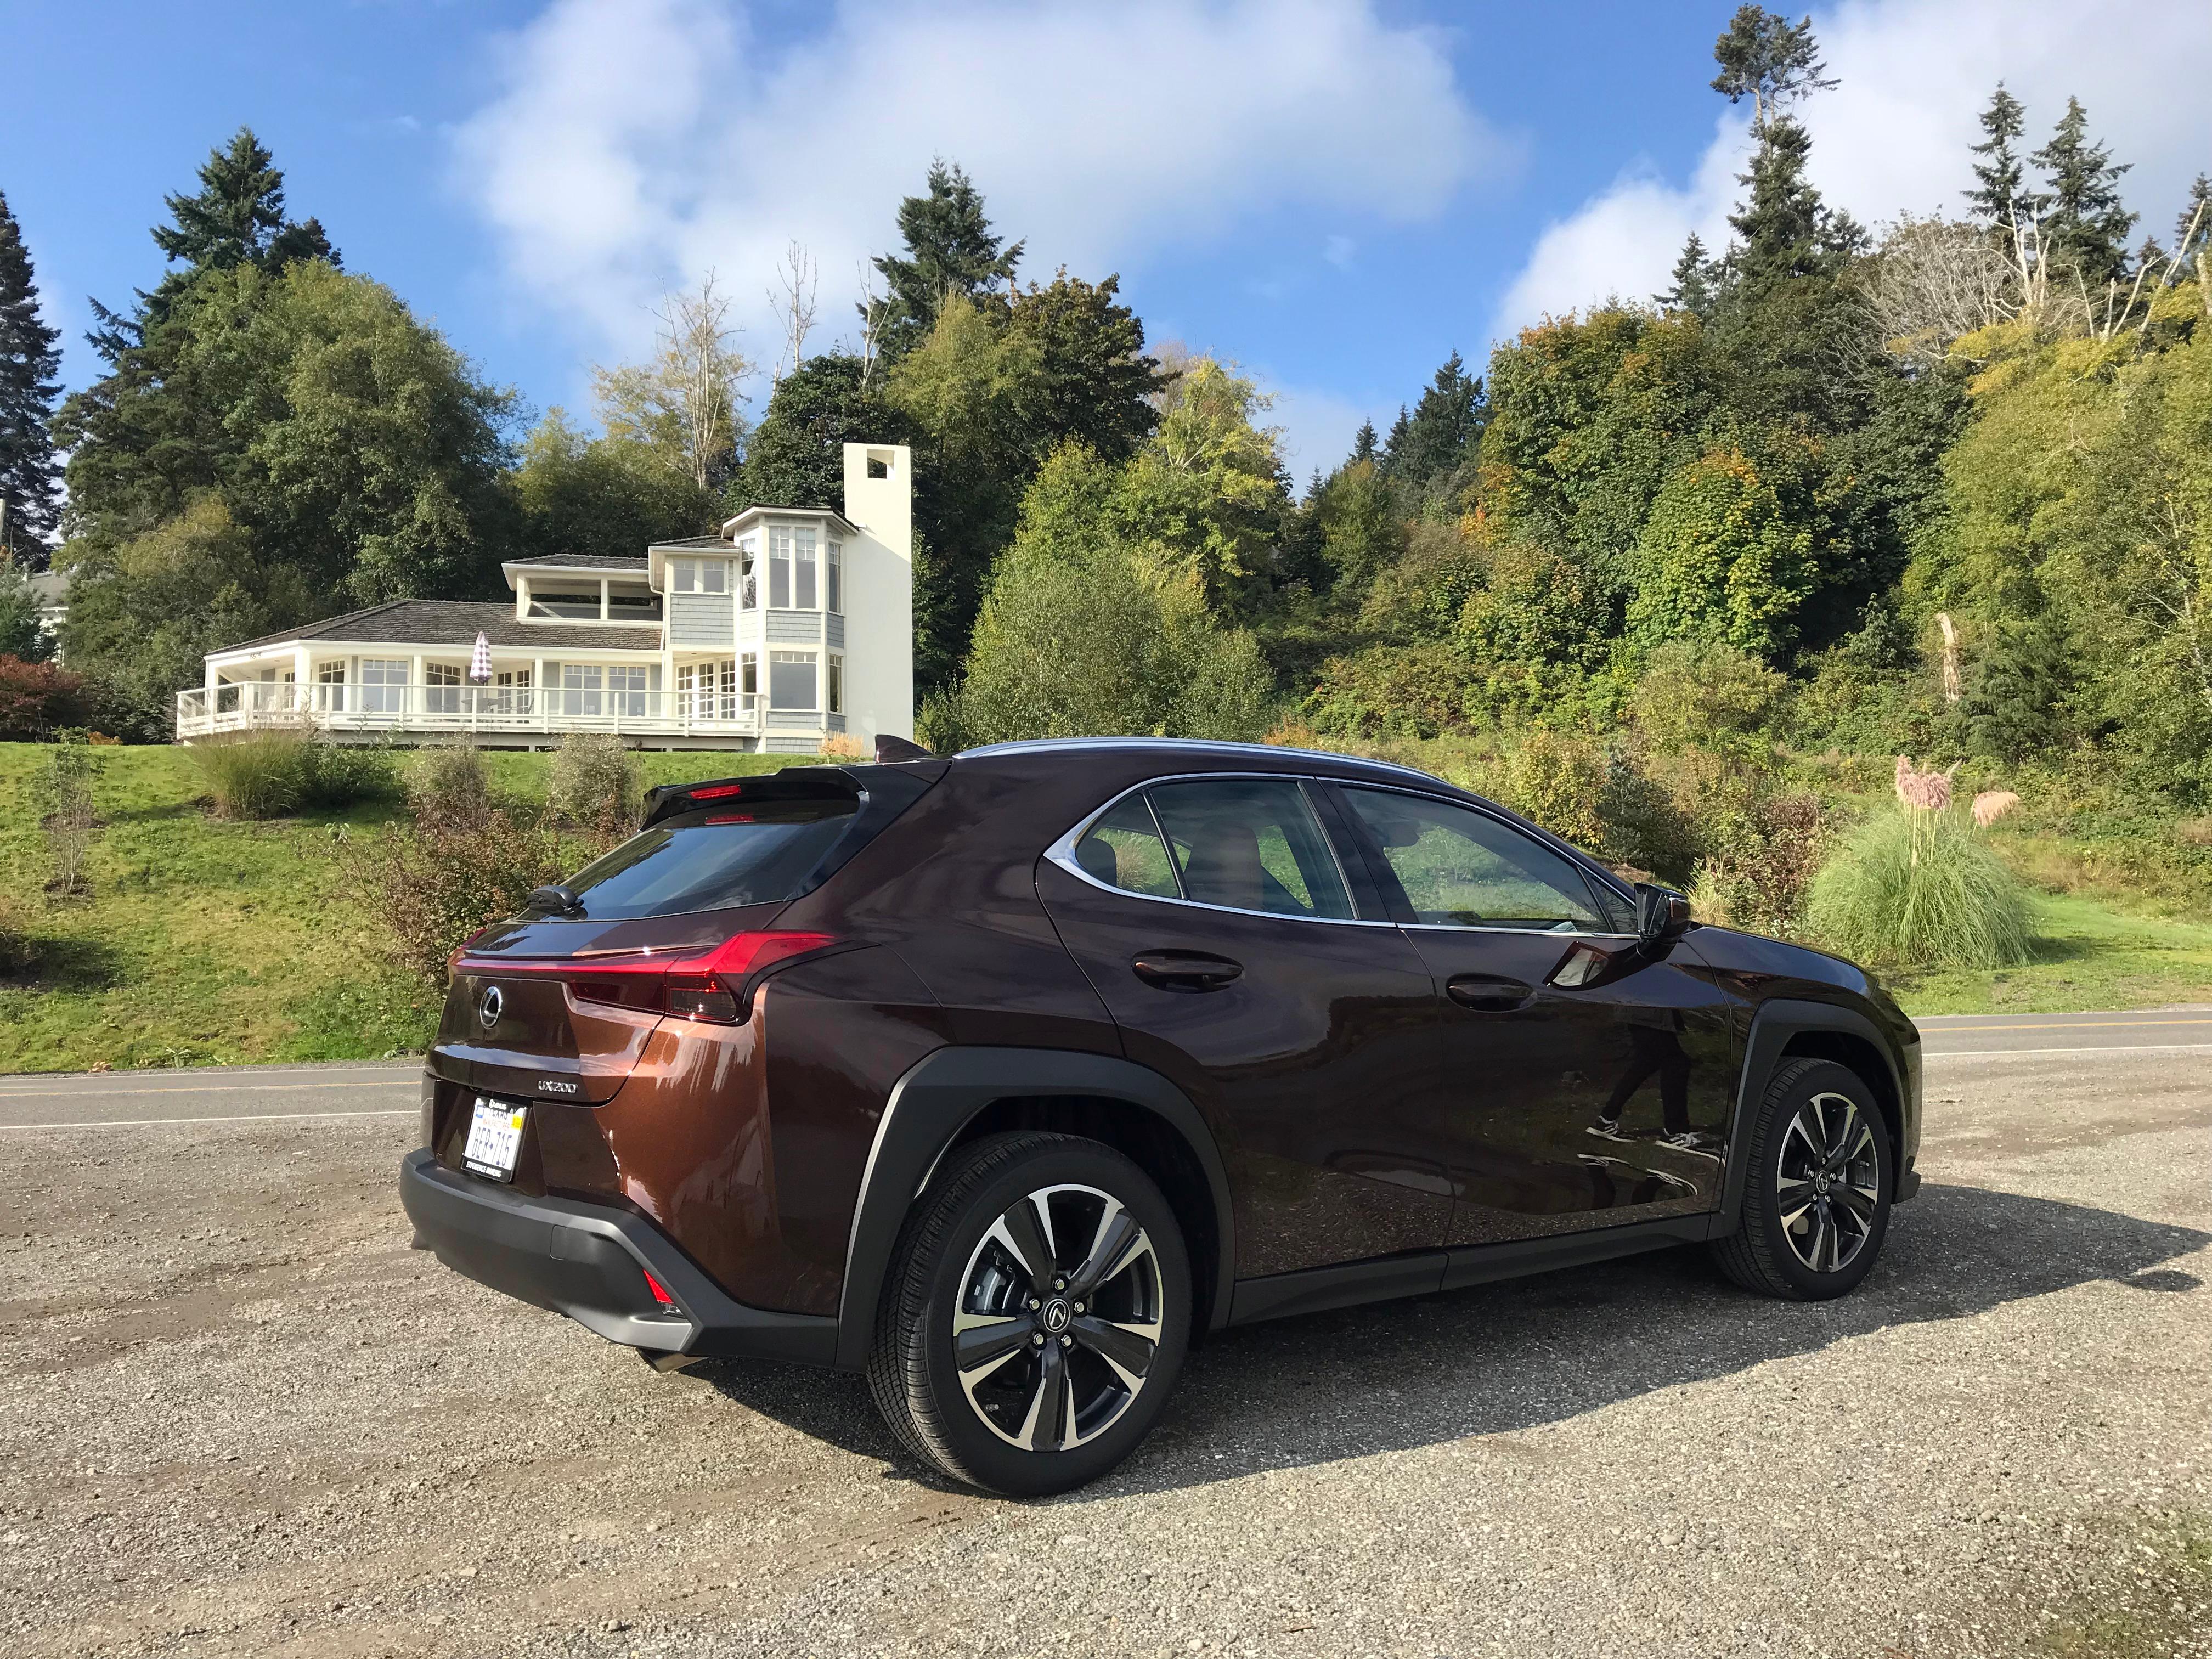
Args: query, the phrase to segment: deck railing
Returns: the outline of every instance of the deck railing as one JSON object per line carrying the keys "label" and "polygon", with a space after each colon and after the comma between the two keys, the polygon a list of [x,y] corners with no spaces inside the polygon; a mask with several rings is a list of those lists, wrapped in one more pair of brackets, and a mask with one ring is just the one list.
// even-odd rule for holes
{"label": "deck railing", "polygon": [[252,682],[184,690],[177,697],[177,734],[183,740],[280,726],[363,736],[453,733],[527,734],[586,731],[641,736],[750,736],[762,732],[761,698],[756,694],[702,690],[653,691],[458,685],[403,686]]}

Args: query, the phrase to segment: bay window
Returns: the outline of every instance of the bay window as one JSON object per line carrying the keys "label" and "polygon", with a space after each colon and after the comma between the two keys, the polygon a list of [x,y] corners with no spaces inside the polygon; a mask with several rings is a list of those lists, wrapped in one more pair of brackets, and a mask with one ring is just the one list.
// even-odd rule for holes
{"label": "bay window", "polygon": [[769,653],[769,708],[773,710],[811,711],[818,709],[817,660],[812,652],[776,650]]}

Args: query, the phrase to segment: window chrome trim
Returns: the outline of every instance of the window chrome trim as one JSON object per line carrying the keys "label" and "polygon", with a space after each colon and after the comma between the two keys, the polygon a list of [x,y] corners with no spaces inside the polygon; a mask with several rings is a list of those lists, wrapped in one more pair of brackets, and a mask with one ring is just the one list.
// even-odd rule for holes
{"label": "window chrome trim", "polygon": [[[1319,781],[1305,774],[1237,772],[1165,775],[1144,780],[1124,789],[1090,813],[1046,849],[1042,857],[1095,890],[1127,899],[1176,905],[1212,912],[1329,926],[1396,928],[1400,924],[1388,920],[1372,921],[1354,917],[1328,917],[1226,906],[1180,896],[1173,898],[1143,893],[1101,882],[1083,869],[1074,856],[1074,848],[1092,827],[1129,796],[1164,784],[1198,781],[1267,780],[1301,785]],[[1356,902],[1352,888],[1345,876],[1333,836],[1301,787],[1299,796],[1332,855],[1347,903]],[[1181,893],[1186,890],[1181,869],[1148,798],[1146,803]]]}

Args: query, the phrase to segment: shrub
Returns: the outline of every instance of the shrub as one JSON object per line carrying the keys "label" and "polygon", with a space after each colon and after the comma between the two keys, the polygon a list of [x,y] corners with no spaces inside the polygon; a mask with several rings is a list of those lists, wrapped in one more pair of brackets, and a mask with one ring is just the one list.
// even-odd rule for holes
{"label": "shrub", "polygon": [[1316,731],[1339,737],[1362,738],[1429,738],[1472,723],[1468,708],[1479,692],[1480,678],[1462,652],[1448,643],[1431,642],[1401,646],[1376,646],[1323,663],[1319,683],[1303,702],[1301,719]]}
{"label": "shrub", "polygon": [[642,790],[637,764],[620,738],[611,733],[570,732],[563,736],[554,758],[548,787],[548,806],[556,823],[581,830],[599,842],[611,846],[635,832],[642,815]]}
{"label": "shrub", "polygon": [[194,743],[187,751],[208,783],[215,799],[217,816],[228,819],[264,819],[282,816],[299,805],[301,794],[305,757],[311,744],[305,732],[293,729],[264,729]]}
{"label": "shrub", "polygon": [[410,811],[417,820],[445,823],[479,820],[493,810],[489,779],[480,752],[472,745],[464,744],[422,749],[410,768],[406,781],[406,797]]}
{"label": "shrub", "polygon": [[443,989],[448,957],[468,937],[489,923],[515,915],[532,888],[561,879],[566,872],[561,840],[549,822],[491,805],[488,792],[470,793],[469,776],[481,787],[483,771],[472,750],[453,750],[435,767],[417,769],[409,818],[383,835],[348,842],[347,882],[358,905],[378,922],[385,956],[432,989]]}
{"label": "shrub", "polygon": [[1767,747],[1765,734],[1787,687],[1784,677],[1730,646],[1669,642],[1653,650],[1637,689],[1632,716],[1640,732],[1657,749],[1679,750],[1693,747],[1758,752]]}
{"label": "shrub", "polygon": [[1827,837],[1826,815],[1817,797],[1805,793],[1772,793],[1761,780],[1737,774],[1729,787],[1711,793],[1698,826],[1705,848],[1696,874],[1692,902],[1699,919],[1756,933],[1787,939],[1799,931],[1808,890],[1820,867]]}
{"label": "shrub", "polygon": [[387,798],[395,789],[394,769],[391,752],[380,747],[340,744],[319,738],[306,745],[300,758],[300,801],[303,805],[328,809],[344,808],[363,800]]}
{"label": "shrub", "polygon": [[50,752],[37,789],[40,827],[46,839],[52,871],[47,890],[61,897],[82,896],[90,891],[84,869],[100,823],[94,805],[93,786],[100,767],[87,744],[63,744]]}
{"label": "shrub", "polygon": [[1532,821],[1577,846],[1593,849],[1601,847],[1607,836],[1601,806],[1609,774],[1605,755],[1594,743],[1537,728],[1524,733],[1507,763],[1508,804]]}
{"label": "shrub", "polygon": [[0,740],[45,741],[58,729],[82,724],[89,717],[82,678],[48,662],[33,662],[0,654]]}
{"label": "shrub", "polygon": [[818,752],[824,758],[840,761],[860,761],[869,758],[867,750],[857,738],[841,732],[825,735],[819,746]]}
{"label": "shrub", "polygon": [[1907,811],[1879,812],[1853,832],[1812,883],[1807,920],[1815,934],[1844,954],[1878,963],[1910,967],[2000,968],[2021,964],[2028,959],[2028,908],[2022,887],[1958,813]]}

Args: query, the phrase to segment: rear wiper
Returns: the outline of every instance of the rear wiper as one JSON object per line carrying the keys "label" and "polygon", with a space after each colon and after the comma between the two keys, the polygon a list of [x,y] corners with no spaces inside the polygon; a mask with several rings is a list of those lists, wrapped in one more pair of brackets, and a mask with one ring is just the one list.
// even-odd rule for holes
{"label": "rear wiper", "polygon": [[529,892],[525,900],[526,908],[558,916],[584,916],[586,910],[580,896],[564,884],[555,884],[538,886]]}

